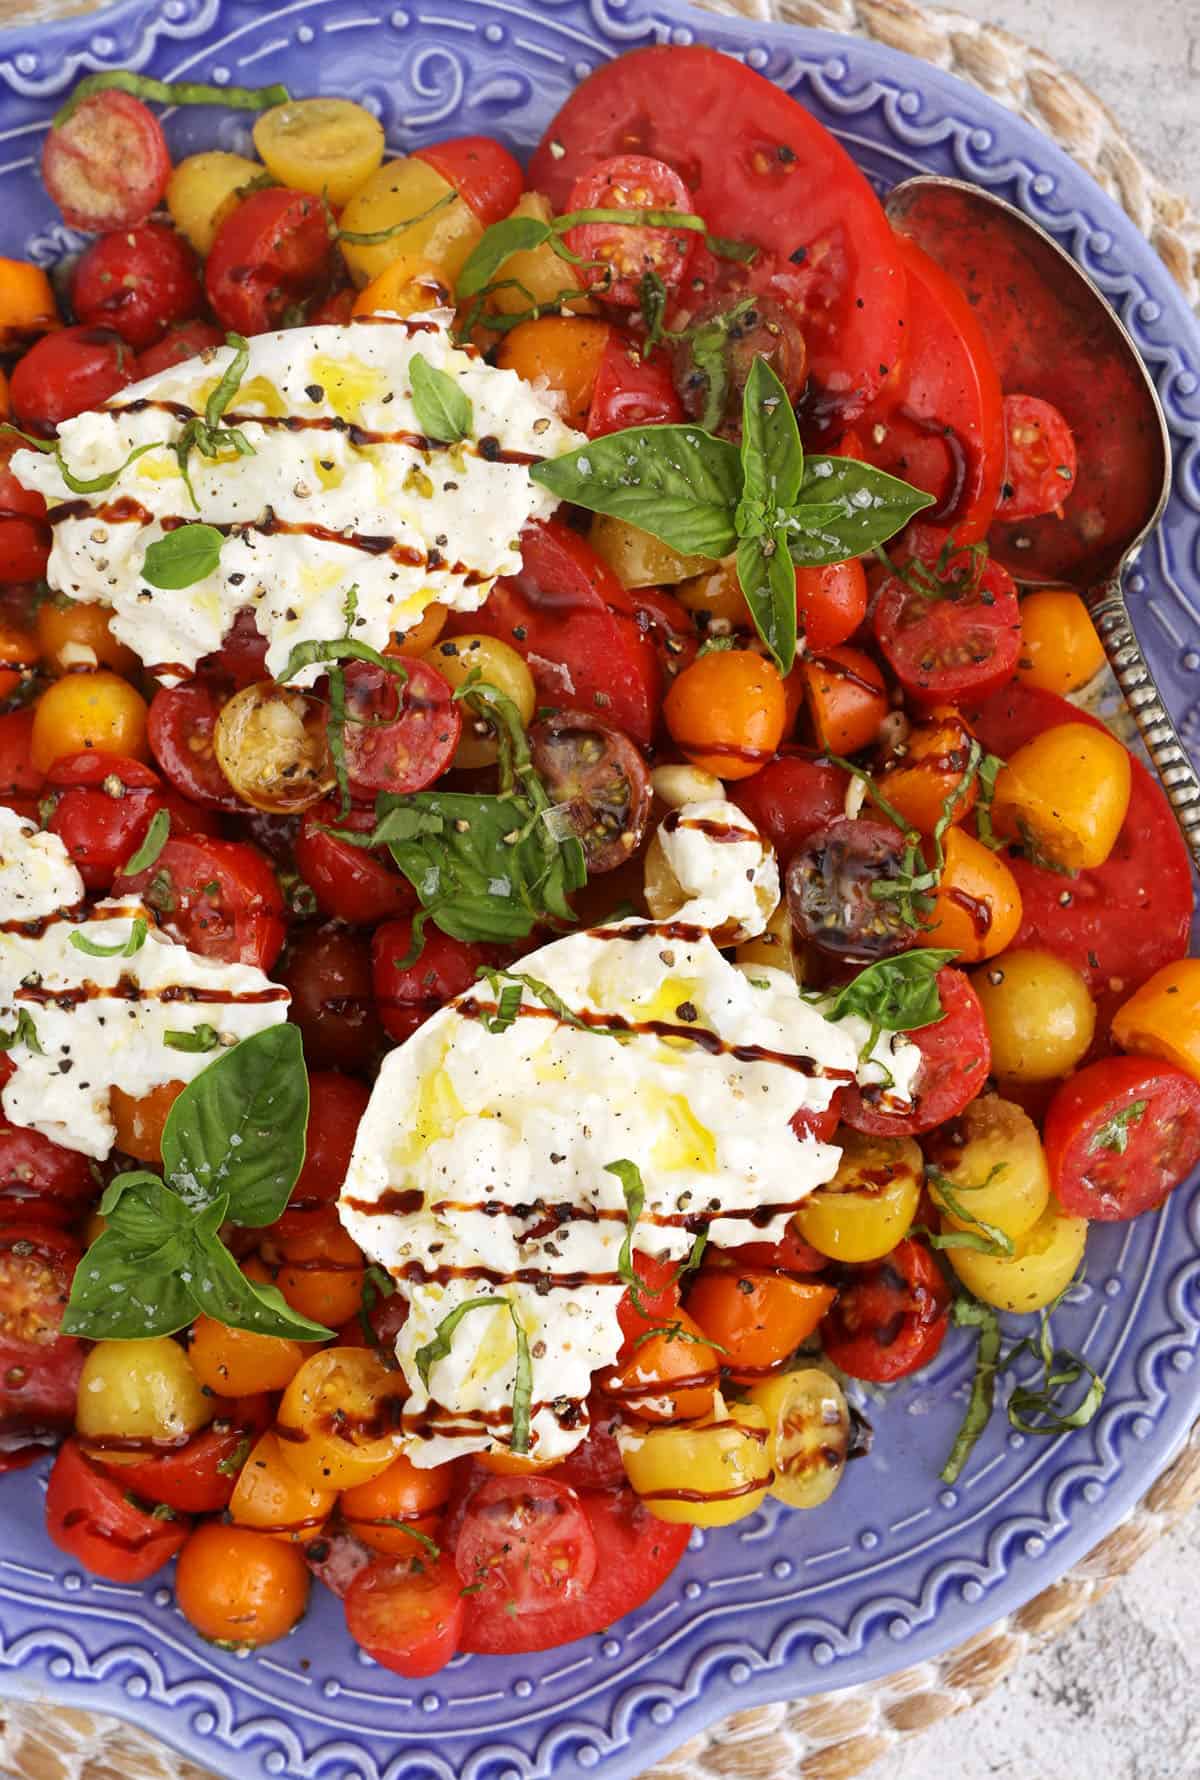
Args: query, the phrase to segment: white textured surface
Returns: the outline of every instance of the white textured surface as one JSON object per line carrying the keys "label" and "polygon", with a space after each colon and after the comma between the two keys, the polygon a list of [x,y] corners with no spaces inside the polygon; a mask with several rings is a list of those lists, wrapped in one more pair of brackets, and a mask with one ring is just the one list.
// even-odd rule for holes
{"label": "white textured surface", "polygon": [[[1200,1780],[1195,1701],[1200,1677],[1200,1606],[1194,1580],[1200,1576],[1200,1520],[1195,1515],[1151,1554],[1066,1636],[1020,1666],[986,1701],[903,1745],[899,1755],[874,1766],[863,1780],[924,1780],[943,1775],[965,1780]],[[1127,0],[953,0],[959,10],[1012,31],[1045,51],[1086,82],[1110,107],[1148,165],[1200,207],[1200,0],[1156,0],[1153,6],[1130,5]]]}

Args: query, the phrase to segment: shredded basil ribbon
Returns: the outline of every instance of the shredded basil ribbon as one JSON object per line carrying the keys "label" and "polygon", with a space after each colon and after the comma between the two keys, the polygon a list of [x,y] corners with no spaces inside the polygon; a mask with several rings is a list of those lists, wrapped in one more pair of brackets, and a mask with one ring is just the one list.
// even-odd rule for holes
{"label": "shredded basil ribbon", "polygon": [[233,85],[221,85],[184,81],[168,82],[127,70],[110,70],[87,75],[75,86],[66,102],[55,115],[52,128],[61,128],[82,102],[94,94],[106,91],[120,91],[147,102],[178,106],[211,105],[227,108],[262,111],[290,101],[289,89],[279,83],[255,89]]}

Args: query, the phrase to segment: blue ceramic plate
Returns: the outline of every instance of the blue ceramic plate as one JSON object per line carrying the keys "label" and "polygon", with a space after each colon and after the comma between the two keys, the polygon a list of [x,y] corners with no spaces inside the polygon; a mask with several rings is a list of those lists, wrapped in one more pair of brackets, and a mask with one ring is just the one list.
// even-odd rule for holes
{"label": "blue ceramic plate", "polygon": [[[51,1547],[42,1530],[42,1475],[28,1472],[0,1483],[0,1689],[130,1717],[229,1780],[274,1775],[330,1780],[519,1780],[630,1776],[722,1714],[763,1700],[846,1686],[931,1657],[1024,1602],[1090,1549],[1136,1502],[1200,1409],[1195,1363],[1200,1332],[1200,1182],[1191,1182],[1159,1214],[1092,1234],[1086,1282],[1056,1319],[1056,1331],[1108,1377],[1104,1410],[1085,1431],[1048,1441],[1022,1437],[998,1414],[956,1489],[937,1480],[961,1414],[972,1364],[966,1338],[954,1333],[933,1369],[871,1407],[877,1442],[824,1510],[808,1516],[769,1508],[731,1530],[702,1536],[663,1591],[605,1636],[515,1661],[464,1657],[429,1683],[408,1684],[379,1670],[350,1645],[337,1601],[320,1590],[299,1633],[264,1654],[240,1659],[202,1645],[176,1612],[168,1581],[128,1589],[85,1578]],[[715,19],[671,0],[350,0],[128,0],[96,17],[0,35],[0,253],[51,260],[73,245],[36,177],[42,133],[57,99],[82,71],[119,66],[223,82],[287,81],[294,92],[352,95],[379,113],[394,150],[453,134],[483,131],[527,152],[576,81],[608,58],[643,43],[707,41],[743,58],[793,93],[839,137],[881,190],[917,171],[949,173],[996,190],[1038,219],[1087,269],[1119,310],[1157,381],[1176,445],[1176,487],[1163,524],[1126,586],[1144,645],[1185,737],[1200,742],[1200,631],[1196,630],[1200,544],[1200,337],[1194,317],[1145,240],[1093,183],[1045,138],[969,87],[888,49],[814,32]],[[174,152],[249,145],[245,120],[213,110],[174,115],[166,125]]]}

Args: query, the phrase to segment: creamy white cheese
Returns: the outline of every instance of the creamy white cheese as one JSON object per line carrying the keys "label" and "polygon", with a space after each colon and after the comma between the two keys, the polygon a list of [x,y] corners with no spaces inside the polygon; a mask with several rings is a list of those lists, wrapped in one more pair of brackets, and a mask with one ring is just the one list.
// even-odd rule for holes
{"label": "creamy white cheese", "polygon": [[758,970],[753,981],[726,960],[706,933],[682,929],[675,923],[628,921],[555,941],[521,961],[521,974],[547,986],[576,1013],[619,1028],[619,1037],[558,1019],[526,986],[519,1014],[505,1031],[488,1030],[495,999],[485,984],[448,1005],[386,1059],[361,1126],[341,1199],[341,1218],[357,1242],[398,1279],[412,1309],[396,1349],[412,1393],[407,1412],[415,1464],[427,1466],[508,1440],[518,1344],[507,1306],[472,1311],[456,1326],[447,1357],[433,1361],[426,1390],[415,1357],[451,1310],[472,1297],[495,1293],[511,1301],[528,1339],[532,1365],[532,1448],[542,1459],[565,1454],[587,1433],[584,1404],[592,1372],[615,1359],[621,1339],[615,1312],[623,1290],[618,1258],[629,1220],[622,1184],[606,1165],[628,1159],[639,1168],[646,1195],[633,1244],[652,1255],[684,1258],[701,1226],[718,1246],[780,1237],[795,1206],[836,1172],[840,1151],[791,1129],[797,1111],[825,1111],[836,1089],[858,1072],[860,1036],[848,1023],[830,1023],[783,971]]}
{"label": "creamy white cheese", "polygon": [[0,922],[30,922],[82,903],[85,893],[83,881],[59,836],[38,830],[35,824],[4,805],[0,805]]}
{"label": "creamy white cheese", "polygon": [[[15,1124],[32,1127],[59,1143],[97,1159],[106,1158],[116,1138],[108,1102],[112,1087],[138,1097],[170,1081],[189,1081],[211,1062],[216,1051],[184,1051],[167,1044],[165,1035],[211,1025],[226,1046],[285,1019],[290,996],[253,967],[202,959],[157,930],[153,913],[133,900],[101,903],[85,921],[53,920],[40,932],[0,931],[0,1025],[11,1032],[24,1013],[26,1036],[7,1052],[16,1069],[0,1096],[4,1113]],[[72,942],[78,936],[93,945],[115,948],[115,956],[93,956]]]}
{"label": "creamy white cheese", "polygon": [[[251,607],[268,642],[267,669],[278,676],[295,642],[345,636],[348,589],[358,587],[352,635],[376,648],[415,623],[432,599],[466,612],[482,605],[496,577],[520,569],[518,535],[527,521],[548,516],[558,502],[530,480],[525,461],[503,462],[505,452],[528,458],[558,455],[583,441],[558,418],[550,401],[510,371],[494,368],[451,342],[449,310],[423,317],[386,317],[257,336],[249,342],[249,368],[221,424],[240,428],[255,455],[189,456],[188,467],[199,510],[194,509],[172,449],[189,415],[200,414],[233,355],[223,347],[208,360],[194,359],[122,391],[105,406],[64,422],[58,431],[62,455],[76,479],[91,479],[120,470],[111,490],[82,498],[72,493],[52,456],[20,451],[13,459],[14,475],[54,505],[72,503],[57,520],[47,575],[51,586],[78,599],[114,606],[113,632],[167,681],[180,678],[218,646],[240,608]],[[182,591],[153,588],[140,575],[146,551],[171,521],[201,520],[228,530],[216,571]],[[411,395],[411,364],[415,353],[456,381],[473,406],[470,435],[459,445],[442,446],[423,438]],[[155,441],[164,443],[121,470],[131,451]],[[322,670],[315,664],[295,677],[309,684]]]}
{"label": "creamy white cheese", "polygon": [[729,800],[715,798],[687,804],[669,813],[658,829],[659,844],[686,899],[676,919],[712,930],[721,929],[722,943],[736,943],[761,935],[780,901],[780,877],[774,853],[748,816]]}

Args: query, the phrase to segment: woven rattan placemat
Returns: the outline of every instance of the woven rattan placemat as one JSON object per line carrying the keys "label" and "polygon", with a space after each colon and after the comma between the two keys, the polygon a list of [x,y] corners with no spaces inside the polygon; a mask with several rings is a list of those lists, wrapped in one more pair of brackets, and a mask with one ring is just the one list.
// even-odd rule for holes
{"label": "woven rattan placemat", "polygon": [[[643,1780],[851,1780],[907,1738],[978,1701],[996,1687],[1033,1647],[1065,1631],[1200,1500],[1200,1422],[1181,1452],[1124,1522],[1069,1574],[1007,1618],[942,1657],[865,1686],[741,1711],[695,1737],[643,1776]],[[1075,158],[1126,211],[1154,246],[1193,305],[1200,305],[1200,223],[1184,198],[1165,187],[1144,164],[1114,116],[1085,85],[1036,49],[1004,30],[948,9],[916,6],[909,0],[703,0],[713,11],[812,26],[876,39],[965,78],[1037,126]],[[0,1700],[0,1776],[31,1780],[218,1780],[119,1720],[73,1709]],[[78,0],[0,0],[0,25],[94,10]]]}

